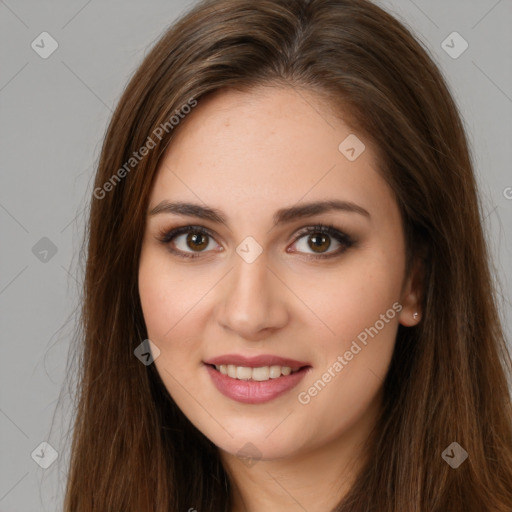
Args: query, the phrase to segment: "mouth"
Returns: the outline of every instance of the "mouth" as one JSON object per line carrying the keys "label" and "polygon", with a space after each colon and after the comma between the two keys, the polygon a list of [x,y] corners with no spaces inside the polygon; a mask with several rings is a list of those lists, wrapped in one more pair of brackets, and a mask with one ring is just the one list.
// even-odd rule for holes
{"label": "mouth", "polygon": [[307,366],[293,368],[288,366],[282,366],[278,365],[254,367],[242,366],[237,366],[233,364],[224,365],[208,365],[222,374],[234,379],[246,381],[250,380],[252,381],[263,382],[272,379],[277,379],[283,376],[287,376],[295,373],[307,367]]}
{"label": "mouth", "polygon": [[253,358],[233,355],[229,356],[223,356],[206,361],[204,365],[214,385],[221,394],[235,401],[248,404],[256,404],[270,401],[288,392],[298,384],[312,367],[308,364],[298,361],[271,356],[260,356]]}

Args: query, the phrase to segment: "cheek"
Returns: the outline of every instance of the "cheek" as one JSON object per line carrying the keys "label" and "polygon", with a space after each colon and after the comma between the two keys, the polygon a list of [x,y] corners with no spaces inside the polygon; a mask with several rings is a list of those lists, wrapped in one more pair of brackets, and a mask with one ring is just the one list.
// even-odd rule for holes
{"label": "cheek", "polygon": [[174,396],[178,389],[177,383],[182,381],[187,374],[180,371],[189,371],[195,353],[198,349],[198,338],[190,328],[190,322],[194,314],[193,304],[198,301],[193,286],[187,286],[179,276],[177,272],[170,273],[167,267],[153,255],[142,259],[139,269],[139,294],[148,338],[160,349],[160,354],[155,360],[155,365],[168,391]]}
{"label": "cheek", "polygon": [[[382,281],[383,286],[378,289],[348,278],[332,298],[332,307],[323,319],[336,335],[328,333],[315,338],[316,354],[321,355],[314,369],[297,391],[297,399],[308,418],[320,418],[324,434],[330,438],[350,429],[365,416],[370,407],[374,404],[386,376],[393,353],[398,325],[398,311],[402,308],[397,300],[399,296],[394,286]],[[313,435],[317,425],[309,424],[311,430],[308,434]]]}
{"label": "cheek", "polygon": [[[398,314],[401,309],[399,302],[402,279],[403,261],[400,255],[373,248],[342,264],[327,280],[319,274],[313,279],[307,278],[301,286],[302,293],[309,289],[308,305],[317,315],[324,325],[314,338],[315,349],[318,365],[298,391],[299,402],[305,406],[308,414],[322,416],[327,431],[336,432],[341,428],[348,428],[351,423],[361,416],[376,396],[388,370],[394,348],[398,324]],[[340,422],[340,410],[344,419]]]}
{"label": "cheek", "polygon": [[148,337],[160,350],[160,354],[155,360],[155,365],[166,388],[181,407],[187,405],[187,393],[183,393],[183,383],[187,382],[188,393],[192,392],[195,396],[201,389],[194,389],[194,382],[190,383],[190,376],[200,362],[200,338],[198,334],[203,328],[198,314],[201,297],[207,292],[203,289],[209,284],[202,279],[184,279],[184,274],[177,266],[171,267],[165,256],[148,250],[141,258],[139,269],[139,295]]}
{"label": "cheek", "polygon": [[190,273],[187,279],[186,273],[180,270],[179,266],[171,266],[164,255],[149,251],[143,256],[139,267],[139,294],[144,317],[149,337],[153,336],[155,342],[159,342],[165,347],[171,339],[177,339],[177,333],[183,334],[183,325],[187,324],[194,315],[196,306],[204,295],[213,284],[211,276],[204,276]]}
{"label": "cheek", "polygon": [[[364,252],[354,253],[337,267],[328,271],[304,272],[290,286],[308,307],[312,314],[307,316],[312,319],[310,323],[319,322],[318,339],[326,343],[325,352],[330,353],[334,350],[338,351],[367,328],[373,326],[400,298],[403,264],[399,255],[384,252],[372,247]],[[386,318],[386,328],[388,323],[397,324],[398,320],[395,310],[391,309]],[[382,330],[387,337],[389,329],[382,328]],[[391,331],[388,336],[395,339]]]}

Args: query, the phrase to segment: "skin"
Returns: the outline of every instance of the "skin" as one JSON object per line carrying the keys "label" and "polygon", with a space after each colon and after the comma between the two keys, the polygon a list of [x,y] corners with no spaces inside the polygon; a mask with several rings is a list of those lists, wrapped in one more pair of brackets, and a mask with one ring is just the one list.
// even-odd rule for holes
{"label": "skin", "polygon": [[[262,87],[248,92],[223,90],[203,99],[181,124],[161,163],[150,197],[148,213],[164,200],[191,202],[221,210],[227,224],[170,213],[148,214],[139,267],[139,292],[149,338],[161,351],[155,362],[164,384],[181,410],[217,447],[234,484],[234,512],[280,510],[315,512],[331,509],[346,492],[364,458],[363,446],[381,405],[383,380],[390,362],[399,324],[415,326],[414,312],[419,311],[418,273],[405,274],[405,245],[399,210],[391,191],[379,173],[371,141],[362,139],[366,148],[355,161],[349,161],[337,148],[352,131],[315,93],[288,88]],[[214,386],[202,361],[228,352],[246,355],[274,354],[310,363],[311,369],[296,388],[264,404],[242,404],[222,395]],[[403,307],[307,404],[299,403],[298,394],[308,390],[349,348],[360,333],[377,322],[397,302]],[[329,198],[353,202],[368,211],[370,217],[349,211],[331,211],[272,227],[272,216],[278,209]],[[329,223],[355,240],[355,244],[332,258],[314,259],[318,253],[308,244],[315,235],[302,233],[303,227]],[[212,231],[202,251],[187,243],[187,234],[179,235],[166,245],[159,240],[160,232],[187,225],[202,226]],[[247,263],[235,250],[247,236],[252,236],[264,250],[253,263]],[[321,245],[320,252],[336,254],[342,245],[329,235],[331,246]],[[235,456],[249,442],[254,448],[252,462]],[[169,247],[200,257],[191,259],[171,253]]]}

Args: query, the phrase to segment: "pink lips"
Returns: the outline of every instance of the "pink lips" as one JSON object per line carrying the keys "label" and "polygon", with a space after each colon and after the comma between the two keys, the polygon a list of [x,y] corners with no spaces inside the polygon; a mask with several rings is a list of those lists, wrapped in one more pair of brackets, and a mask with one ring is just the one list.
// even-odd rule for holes
{"label": "pink lips", "polygon": [[234,354],[228,354],[216,357],[215,357],[205,361],[205,364],[215,365],[230,364],[237,366],[253,367],[252,368],[275,365],[291,367],[293,369],[308,366],[308,363],[272,355],[262,355],[251,357]]}
{"label": "pink lips", "polygon": [[[239,402],[249,404],[257,404],[267,402],[274,399],[295,387],[304,377],[310,368],[309,363],[271,355],[263,355],[250,357],[232,354],[215,357],[205,361],[205,367],[218,390],[225,396]],[[286,366],[299,370],[289,375],[265,381],[241,380],[232,378],[221,373],[211,365],[222,365],[220,364],[250,367],[254,368],[273,365]]]}

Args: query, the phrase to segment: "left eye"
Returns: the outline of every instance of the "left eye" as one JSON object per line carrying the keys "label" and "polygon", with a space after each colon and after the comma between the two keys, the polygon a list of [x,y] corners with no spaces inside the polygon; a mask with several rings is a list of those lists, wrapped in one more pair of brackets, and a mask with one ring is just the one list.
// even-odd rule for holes
{"label": "left eye", "polygon": [[[338,255],[349,247],[354,243],[350,237],[332,226],[317,225],[306,228],[294,243],[300,252],[308,253],[308,249],[313,252],[313,257],[324,258]],[[327,252],[331,247],[333,238],[338,248]],[[287,251],[291,253],[296,251]]]}

